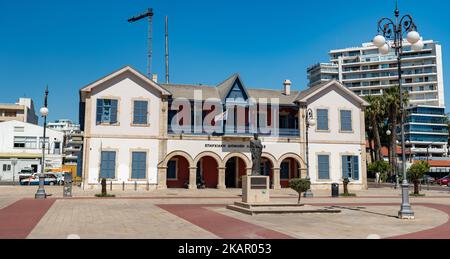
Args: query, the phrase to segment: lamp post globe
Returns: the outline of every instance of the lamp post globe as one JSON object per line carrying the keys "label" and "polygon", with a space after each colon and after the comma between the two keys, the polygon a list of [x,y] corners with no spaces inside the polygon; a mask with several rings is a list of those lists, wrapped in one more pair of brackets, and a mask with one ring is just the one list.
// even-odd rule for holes
{"label": "lamp post globe", "polygon": [[311,127],[314,127],[316,124],[316,120],[314,119],[310,119],[309,122],[308,122]]}
{"label": "lamp post globe", "polygon": [[378,48],[379,48],[383,47],[386,43],[386,41],[385,37],[381,35],[377,35],[373,40],[373,44]]}
{"label": "lamp post globe", "polygon": [[387,136],[391,136],[392,134],[393,133],[389,130],[387,130],[386,133]]}
{"label": "lamp post globe", "polygon": [[389,54],[390,48],[388,44],[386,42],[384,45],[379,48],[379,50],[380,54],[385,55]]}
{"label": "lamp post globe", "polygon": [[407,34],[407,41],[412,44],[416,44],[421,38],[420,39],[420,34],[416,31],[413,30],[411,31]]}
{"label": "lamp post globe", "polygon": [[47,117],[49,113],[49,111],[47,107],[43,107],[40,109],[40,113],[42,117]]}
{"label": "lamp post globe", "polygon": [[412,50],[417,51],[421,51],[424,47],[424,42],[421,40],[418,41],[414,44],[411,46]]}

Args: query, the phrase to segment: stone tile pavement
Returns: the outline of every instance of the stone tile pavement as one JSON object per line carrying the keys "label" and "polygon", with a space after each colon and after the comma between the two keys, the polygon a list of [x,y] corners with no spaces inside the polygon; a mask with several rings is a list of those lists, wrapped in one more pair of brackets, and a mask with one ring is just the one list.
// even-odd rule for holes
{"label": "stone tile pavement", "polygon": [[[117,190],[112,192],[118,196],[114,199],[98,199],[93,197],[99,190],[88,190],[74,189],[74,199],[62,199],[62,187],[48,187],[47,191],[54,194],[50,205],[36,203],[33,199],[36,187],[0,187],[0,238],[51,238],[64,239],[71,235],[85,239],[106,238],[132,239],[137,238],[153,239],[157,238],[166,239],[178,238],[185,239],[246,238],[365,238],[369,236],[377,238],[394,238],[399,236],[405,238],[450,238],[450,194],[444,191],[425,191],[426,197],[411,199],[417,218],[413,221],[401,221],[395,218],[400,207],[400,191],[389,188],[370,189],[364,192],[358,192],[357,198],[330,198],[328,192],[315,192],[316,197],[312,199],[303,199],[304,203],[320,206],[343,206],[343,213],[336,215],[269,215],[249,216],[226,210],[225,206],[239,200],[241,190],[204,190],[124,191]],[[297,194],[290,190],[271,192],[274,202],[297,202]],[[16,217],[21,213],[35,220],[24,224]]]}

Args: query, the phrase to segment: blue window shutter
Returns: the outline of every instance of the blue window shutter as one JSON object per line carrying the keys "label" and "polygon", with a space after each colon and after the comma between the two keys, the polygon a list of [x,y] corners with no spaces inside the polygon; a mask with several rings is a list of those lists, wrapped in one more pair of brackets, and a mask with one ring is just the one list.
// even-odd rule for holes
{"label": "blue window shutter", "polygon": [[352,131],[353,129],[352,124],[351,111],[347,110],[342,110],[340,111],[341,117],[341,131]]}
{"label": "blue window shutter", "polygon": [[148,102],[146,101],[135,101],[134,104],[134,116],[133,120],[134,124],[139,125],[146,125],[148,122],[147,116],[148,114]]}
{"label": "blue window shutter", "polygon": [[113,179],[115,178],[116,152],[110,152],[105,151],[101,153],[101,163],[100,174],[100,178]]}
{"label": "blue window shutter", "polygon": [[111,106],[110,123],[114,124],[118,122],[117,120],[118,106],[118,101],[116,100],[111,100]]}
{"label": "blue window shutter", "polygon": [[353,159],[353,168],[354,172],[353,179],[357,181],[360,179],[359,168],[359,158],[358,156],[354,156]]}
{"label": "blue window shutter", "polygon": [[327,155],[319,155],[318,158],[318,163],[319,179],[324,180],[326,180],[330,178],[329,171],[329,156]]}
{"label": "blue window shutter", "polygon": [[145,179],[146,175],[146,153],[144,152],[133,152],[132,155],[132,179]]}
{"label": "blue window shutter", "polygon": [[98,124],[102,123],[103,106],[103,100],[101,99],[97,99],[96,117],[96,123]]}
{"label": "blue window shutter", "polygon": [[328,119],[328,110],[324,109],[318,109],[317,112],[317,129],[320,130],[329,130]]}
{"label": "blue window shutter", "polygon": [[348,158],[348,157],[349,156],[343,156],[342,159],[342,178],[345,179],[349,176]]}

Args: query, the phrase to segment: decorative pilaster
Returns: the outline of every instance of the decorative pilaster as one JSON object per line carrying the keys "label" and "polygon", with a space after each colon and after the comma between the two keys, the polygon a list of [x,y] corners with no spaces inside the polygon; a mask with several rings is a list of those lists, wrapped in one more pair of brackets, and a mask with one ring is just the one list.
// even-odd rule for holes
{"label": "decorative pilaster", "polygon": [[196,190],[197,188],[197,167],[192,167],[190,168],[189,169],[189,189],[192,190]]}
{"label": "decorative pilaster", "polygon": [[273,168],[273,182],[272,189],[277,190],[281,190],[281,183],[280,168]]}
{"label": "decorative pilaster", "polygon": [[163,190],[167,189],[167,167],[158,167],[158,184],[157,189]]}
{"label": "decorative pilaster", "polygon": [[226,172],[226,168],[218,168],[218,184],[217,189],[223,190],[226,189],[225,178]]}

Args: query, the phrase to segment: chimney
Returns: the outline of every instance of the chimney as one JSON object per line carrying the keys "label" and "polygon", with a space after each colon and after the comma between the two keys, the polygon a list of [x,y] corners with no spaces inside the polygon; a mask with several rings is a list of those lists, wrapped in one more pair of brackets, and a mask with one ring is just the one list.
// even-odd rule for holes
{"label": "chimney", "polygon": [[153,74],[152,76],[152,80],[156,83],[158,83],[158,75],[157,74]]}
{"label": "chimney", "polygon": [[290,96],[291,94],[291,88],[292,82],[289,80],[285,80],[283,84],[284,86],[284,93],[286,96]]}

